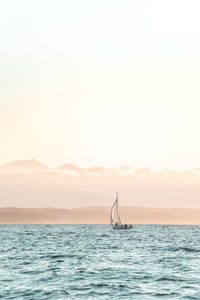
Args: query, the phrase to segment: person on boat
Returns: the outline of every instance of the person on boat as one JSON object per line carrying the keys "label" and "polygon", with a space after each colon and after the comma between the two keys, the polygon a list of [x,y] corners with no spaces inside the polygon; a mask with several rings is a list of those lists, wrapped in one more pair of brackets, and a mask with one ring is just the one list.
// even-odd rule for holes
{"label": "person on boat", "polygon": [[118,223],[116,221],[115,226],[118,226]]}
{"label": "person on boat", "polygon": [[125,224],[125,227],[127,227],[127,224]]}

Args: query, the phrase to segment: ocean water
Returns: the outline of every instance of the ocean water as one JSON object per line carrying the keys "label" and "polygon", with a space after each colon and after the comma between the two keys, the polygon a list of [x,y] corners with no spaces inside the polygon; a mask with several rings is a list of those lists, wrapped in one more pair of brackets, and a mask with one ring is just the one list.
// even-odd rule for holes
{"label": "ocean water", "polygon": [[136,225],[132,230],[124,231],[116,231],[106,225],[0,225],[0,298],[7,299],[111,299],[200,299],[200,226],[176,226]]}

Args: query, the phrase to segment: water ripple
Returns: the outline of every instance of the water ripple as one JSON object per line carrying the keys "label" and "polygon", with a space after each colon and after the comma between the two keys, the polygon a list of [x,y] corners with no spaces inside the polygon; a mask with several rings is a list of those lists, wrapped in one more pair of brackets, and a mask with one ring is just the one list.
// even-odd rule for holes
{"label": "water ripple", "polygon": [[105,299],[200,299],[200,226],[162,226],[154,225],[136,226],[130,231],[113,231],[109,226],[101,225],[0,225],[0,232],[0,296],[5,299]]}

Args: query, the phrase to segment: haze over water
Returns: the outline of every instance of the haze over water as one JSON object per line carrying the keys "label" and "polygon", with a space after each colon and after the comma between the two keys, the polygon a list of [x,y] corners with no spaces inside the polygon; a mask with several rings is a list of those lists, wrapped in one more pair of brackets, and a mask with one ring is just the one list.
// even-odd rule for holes
{"label": "haze over water", "polygon": [[0,225],[0,263],[1,267],[0,274],[0,295],[5,299],[117,299],[200,299],[200,271],[199,267],[200,255],[200,226],[158,226],[152,225],[134,226],[134,230],[126,231],[115,231],[106,225]]}

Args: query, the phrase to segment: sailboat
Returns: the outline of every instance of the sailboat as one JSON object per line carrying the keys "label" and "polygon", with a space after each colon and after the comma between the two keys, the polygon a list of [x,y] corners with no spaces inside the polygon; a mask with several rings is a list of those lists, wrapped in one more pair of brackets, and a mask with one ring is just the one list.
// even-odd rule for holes
{"label": "sailboat", "polygon": [[121,221],[118,208],[118,193],[117,191],[117,196],[115,201],[111,209],[110,221],[110,225],[111,225],[113,229],[130,229],[134,226],[127,224],[122,224]]}

